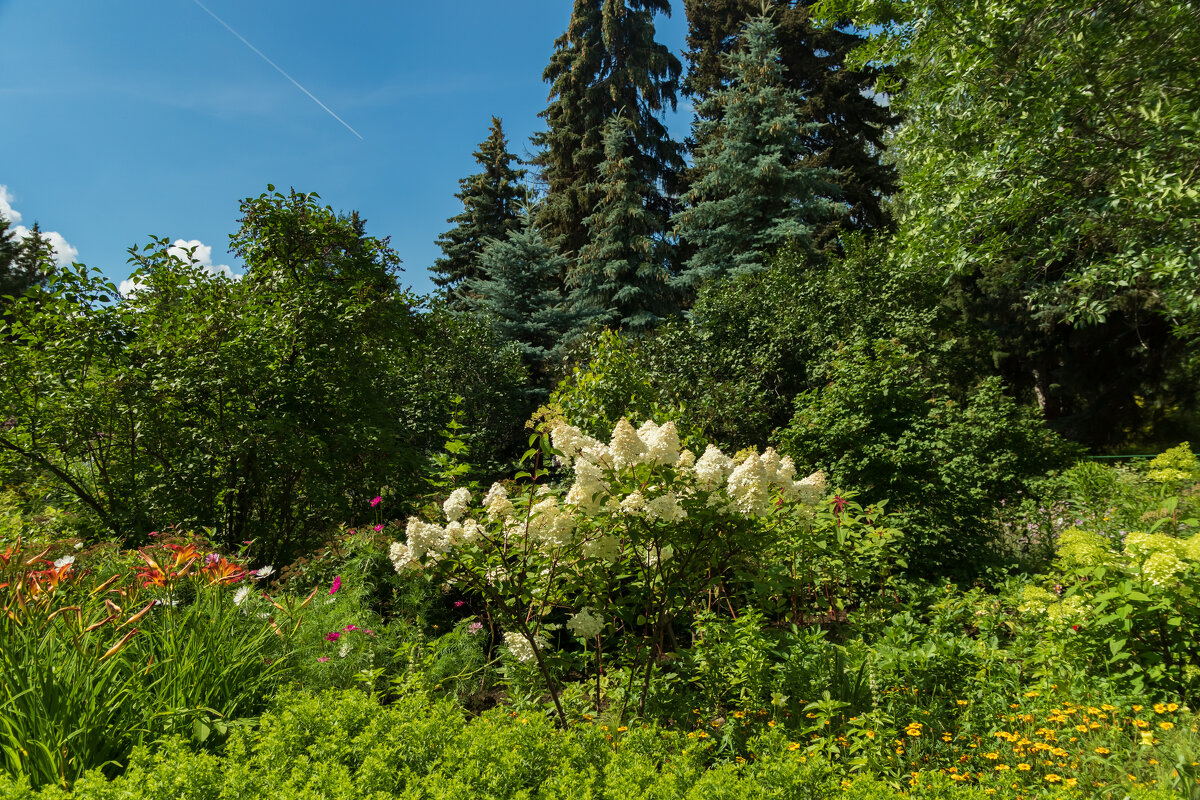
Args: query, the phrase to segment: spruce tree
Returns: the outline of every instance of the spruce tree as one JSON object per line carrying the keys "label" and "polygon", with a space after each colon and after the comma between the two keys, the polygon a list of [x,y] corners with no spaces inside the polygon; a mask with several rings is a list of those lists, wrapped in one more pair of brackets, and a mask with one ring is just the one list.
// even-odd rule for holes
{"label": "spruce tree", "polygon": [[573,257],[588,241],[586,221],[600,200],[599,171],[604,158],[603,128],[606,120],[619,113],[628,117],[631,127],[631,167],[650,190],[644,205],[663,231],[675,206],[672,196],[683,164],[681,144],[671,140],[659,115],[667,108],[675,109],[682,66],[665,45],[654,41],[654,15],[671,13],[668,0],[575,0],[568,30],[555,42],[555,51],[543,77],[551,85],[549,105],[542,114],[548,129],[533,139],[540,151],[533,163],[539,167],[548,193],[537,215],[538,225],[562,253]]}
{"label": "spruce tree", "polygon": [[520,229],[520,204],[524,198],[523,182],[527,170],[513,167],[515,156],[508,151],[508,142],[503,132],[501,119],[493,116],[490,134],[473,155],[483,170],[460,180],[460,190],[455,196],[462,201],[464,211],[446,221],[455,225],[436,240],[444,255],[433,264],[434,283],[444,289],[451,306],[460,309],[465,308],[466,282],[482,275],[478,261],[486,242],[491,239],[504,239],[508,233]]}
{"label": "spruce tree", "polygon": [[[837,232],[841,227],[869,232],[891,227],[891,220],[884,200],[899,189],[896,168],[882,162],[883,138],[899,119],[890,108],[878,102],[872,90],[884,70],[874,67],[846,68],[847,54],[866,40],[847,26],[817,28],[809,18],[816,0],[766,0],[777,27],[784,84],[796,92],[799,121],[818,124],[807,133],[808,163],[838,172],[839,198],[848,205],[847,214],[815,228],[814,240],[819,248],[836,247]],[[728,85],[732,77],[726,56],[738,47],[740,31],[745,22],[764,8],[763,0],[684,0],[689,25],[687,58],[690,64],[684,88],[699,101]],[[695,133],[694,149],[704,145],[702,132]]]}
{"label": "spruce tree", "polygon": [[811,134],[817,124],[800,122],[796,92],[785,87],[779,50],[774,47],[775,31],[770,19],[758,17],[745,24],[744,46],[725,56],[732,82],[707,96],[698,110],[696,129],[701,144],[695,156],[694,181],[685,198],[687,207],[675,217],[680,236],[695,251],[684,270],[672,283],[688,293],[709,279],[761,270],[766,255],[789,242],[808,248],[814,224],[833,219],[839,208],[828,198],[837,191],[830,170],[809,165]]}
{"label": "spruce tree", "polygon": [[49,270],[54,263],[54,249],[49,240],[41,233],[39,225],[35,222],[24,238],[18,240],[10,227],[10,221],[0,215],[0,297],[21,295],[30,287],[43,283]]}
{"label": "spruce tree", "polygon": [[660,222],[647,205],[654,199],[654,189],[636,169],[634,163],[635,150],[630,119],[620,115],[609,118],[604,127],[605,159],[600,168],[600,178],[596,185],[599,199],[592,214],[585,219],[589,240],[580,251],[568,279],[573,301],[590,324],[641,331],[651,328],[675,309],[667,283],[669,246],[662,238]]}
{"label": "spruce tree", "polygon": [[523,215],[520,229],[509,232],[504,239],[491,239],[486,242],[478,262],[481,274],[466,281],[465,304],[468,310],[486,316],[500,335],[518,345],[533,374],[535,383],[543,384],[559,354],[564,335],[576,326],[578,315],[570,309],[561,289],[561,277],[570,262],[554,250],[532,223],[528,215]]}

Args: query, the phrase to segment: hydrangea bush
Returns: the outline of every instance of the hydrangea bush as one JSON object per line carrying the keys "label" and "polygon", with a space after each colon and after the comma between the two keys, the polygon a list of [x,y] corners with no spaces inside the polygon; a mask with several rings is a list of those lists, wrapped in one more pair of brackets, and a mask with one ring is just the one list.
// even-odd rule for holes
{"label": "hydrangea bush", "polygon": [[[764,575],[765,562],[783,545],[813,535],[826,485],[822,472],[798,478],[793,462],[770,449],[729,456],[711,444],[700,456],[681,447],[675,424],[648,421],[636,429],[625,419],[618,421],[607,444],[560,421],[540,443],[536,467],[509,485],[494,484],[476,507],[467,489],[456,489],[443,503],[444,522],[409,518],[404,542],[394,542],[389,553],[398,572],[424,571],[430,579],[483,596],[513,660],[535,666],[559,704],[551,662],[569,635],[592,650],[599,703],[605,640],[620,636],[631,682],[639,675],[642,708],[656,664],[677,641],[676,625],[692,608],[727,604],[748,577]],[[869,524],[826,526],[822,549],[841,552],[847,565],[860,550],[884,561],[896,532]],[[550,456],[566,481],[553,485],[547,462]]]}

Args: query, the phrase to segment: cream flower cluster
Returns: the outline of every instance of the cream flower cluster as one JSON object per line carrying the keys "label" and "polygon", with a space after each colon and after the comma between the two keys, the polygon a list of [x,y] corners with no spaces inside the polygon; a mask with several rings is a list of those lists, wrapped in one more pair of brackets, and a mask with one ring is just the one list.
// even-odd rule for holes
{"label": "cream flower cluster", "polygon": [[[506,632],[504,635],[505,643],[512,654],[517,661],[524,663],[534,660],[535,654],[533,647],[525,637],[516,632]],[[545,649],[546,643],[541,637],[537,637],[539,649]]]}
{"label": "cream flower cluster", "polygon": [[[762,455],[750,453],[739,464],[711,444],[698,459],[691,451],[681,449],[678,432],[673,421],[660,425],[648,420],[636,429],[624,418],[617,423],[608,446],[562,422],[551,433],[552,444],[562,455],[559,461],[574,468],[576,478],[566,498],[566,504],[593,515],[603,510],[674,523],[688,517],[679,495],[669,491],[655,492],[653,487],[631,493],[622,498],[612,498],[606,470],[620,471],[639,464],[672,466],[698,490],[710,493],[709,504],[726,507],[744,514],[763,514],[770,508],[773,493],[777,491],[786,500],[815,506],[825,489],[825,475],[819,471],[797,482],[794,462],[769,447]],[[725,497],[713,494],[723,489]]]}
{"label": "cream flower cluster", "polygon": [[584,639],[592,639],[601,633],[605,624],[603,618],[593,613],[591,608],[585,606],[566,623],[566,627],[577,636]]}

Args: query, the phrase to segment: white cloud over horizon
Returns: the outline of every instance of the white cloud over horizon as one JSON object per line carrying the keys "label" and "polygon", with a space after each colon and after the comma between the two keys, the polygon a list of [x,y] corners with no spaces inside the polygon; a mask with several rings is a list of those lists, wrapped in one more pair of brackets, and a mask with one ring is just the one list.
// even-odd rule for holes
{"label": "white cloud over horizon", "polygon": [[[15,198],[6,185],[0,183],[0,215],[7,219],[10,223],[14,223],[12,229],[16,239],[21,240],[27,238],[30,232],[30,228],[16,223],[20,223],[24,216],[11,205]],[[73,263],[78,257],[79,253],[78,249],[68,243],[64,236],[60,232],[41,230],[41,234],[50,244],[53,249],[56,263],[61,266]]]}

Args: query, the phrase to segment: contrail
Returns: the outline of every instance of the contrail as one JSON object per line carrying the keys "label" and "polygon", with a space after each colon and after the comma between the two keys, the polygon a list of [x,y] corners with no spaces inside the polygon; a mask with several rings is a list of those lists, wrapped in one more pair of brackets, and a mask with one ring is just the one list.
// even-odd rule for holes
{"label": "contrail", "polygon": [[361,140],[365,138],[329,108],[304,87],[247,40],[239,33],[198,0],[193,0],[193,2],[282,75],[311,99],[319,106]]}

